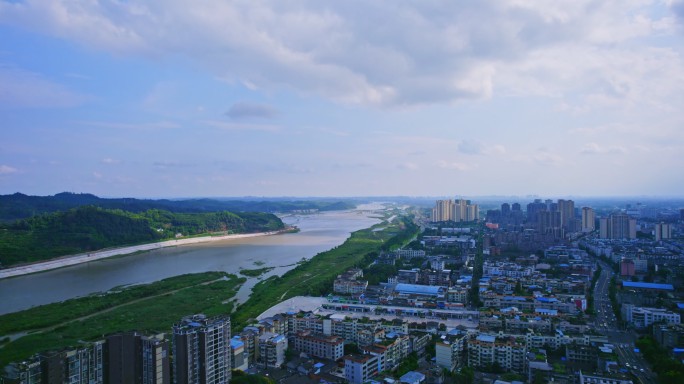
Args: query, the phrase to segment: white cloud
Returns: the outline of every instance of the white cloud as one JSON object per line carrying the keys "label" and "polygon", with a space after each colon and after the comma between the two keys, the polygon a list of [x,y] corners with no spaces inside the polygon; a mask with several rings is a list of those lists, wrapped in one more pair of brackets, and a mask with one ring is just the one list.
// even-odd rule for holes
{"label": "white cloud", "polygon": [[475,155],[497,155],[506,154],[506,147],[500,144],[488,145],[479,141],[463,140],[458,144],[458,148],[459,152],[466,154]]}
{"label": "white cloud", "polygon": [[[45,77],[38,73],[28,71],[11,66],[8,66],[0,64],[0,105],[18,108],[66,108],[78,106],[83,104],[90,100],[90,97],[74,91],[63,85],[53,81]],[[0,5],[0,14],[2,13]]]}
{"label": "white cloud", "polygon": [[541,152],[534,154],[531,158],[533,162],[539,165],[548,166],[558,166],[563,163],[563,159],[560,155],[553,153],[545,151],[541,151]]}
{"label": "white cloud", "polygon": [[458,162],[450,162],[442,160],[441,160],[436,163],[437,167],[444,169],[454,170],[461,171],[467,171],[472,169],[472,166],[464,163]]}
{"label": "white cloud", "polygon": [[411,170],[411,171],[420,169],[418,168],[420,167],[416,164],[411,162],[406,162],[398,165],[398,168],[404,170]]}
{"label": "white cloud", "polygon": [[668,6],[638,0],[594,2],[588,0],[557,3],[483,1],[463,3],[398,3],[392,1],[348,4],[344,2],[323,3],[313,0],[283,3],[278,1],[246,2],[206,1],[191,7],[179,0],[142,2],[50,1],[28,0],[16,3],[0,2],[0,23],[16,25],[71,40],[119,55],[139,55],[153,59],[180,55],[196,61],[222,79],[235,84],[244,84],[255,90],[289,89],[347,103],[400,106],[419,105],[488,98],[495,94],[536,95],[571,97],[576,93],[582,93],[581,107],[595,103],[608,104],[627,100],[631,103],[646,102],[666,108],[678,105],[684,80],[681,52],[672,47],[659,47],[652,39],[676,37],[675,16],[681,15],[679,3]]}
{"label": "white cloud", "polygon": [[3,164],[0,164],[0,175],[4,174],[8,174],[17,173],[18,171],[19,170],[11,166]]}
{"label": "white cloud", "polygon": [[111,164],[109,165],[120,164],[121,162],[121,160],[109,158],[105,158],[100,161],[100,162],[104,164]]}
{"label": "white cloud", "polygon": [[589,142],[591,143],[586,143],[580,151],[583,154],[593,155],[596,154],[624,154],[628,152],[624,147],[618,146],[602,146],[594,142]]}

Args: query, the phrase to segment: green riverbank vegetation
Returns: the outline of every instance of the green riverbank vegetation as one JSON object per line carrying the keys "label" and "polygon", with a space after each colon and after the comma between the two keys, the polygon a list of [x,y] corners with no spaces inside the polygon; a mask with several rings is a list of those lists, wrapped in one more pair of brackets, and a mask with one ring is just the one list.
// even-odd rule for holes
{"label": "green riverbank vegetation", "polygon": [[0,334],[3,338],[12,334],[26,331],[26,335],[3,345],[0,349],[0,366],[27,358],[40,351],[77,346],[83,341],[96,341],[111,333],[134,330],[153,333],[170,332],[173,324],[189,314],[202,313],[211,316],[233,312],[234,307],[232,301],[239,287],[246,279],[221,272],[209,272],[172,277],[155,283],[130,287],[110,292],[37,307],[15,313],[0,316]]}
{"label": "green riverbank vegetation", "polygon": [[253,321],[259,315],[275,304],[295,296],[322,296],[331,292],[334,280],[339,274],[352,267],[358,267],[365,268],[371,263],[381,250],[389,250],[398,248],[406,244],[418,234],[420,228],[413,223],[411,217],[396,218],[392,223],[384,222],[377,224],[370,228],[353,232],[349,238],[341,245],[330,250],[320,253],[289,271],[282,276],[273,276],[259,283],[255,286],[249,299],[237,308],[236,313],[231,316],[234,329],[241,329]]}
{"label": "green riverbank vegetation", "polygon": [[277,231],[285,228],[284,223],[276,216],[269,213],[247,212],[235,213],[231,212],[177,213],[156,209],[135,213],[118,209],[106,209],[93,206],[84,206],[61,212],[42,214],[8,224],[0,224],[0,266],[7,267],[18,264],[47,260],[61,256],[90,252],[106,248],[149,243],[176,238],[180,235],[184,237],[215,233],[227,234]]}

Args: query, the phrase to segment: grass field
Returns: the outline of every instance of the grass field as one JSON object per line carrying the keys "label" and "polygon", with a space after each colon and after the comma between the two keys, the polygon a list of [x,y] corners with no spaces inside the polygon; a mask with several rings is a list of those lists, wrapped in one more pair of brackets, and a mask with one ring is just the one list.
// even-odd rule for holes
{"label": "grass field", "polygon": [[144,332],[170,332],[173,324],[185,316],[196,313],[203,313],[209,316],[230,313],[233,309],[232,299],[240,285],[246,279],[218,272],[186,275],[171,278],[147,285],[133,287],[99,297],[90,297],[70,300],[63,303],[52,304],[0,317],[0,322],[6,335],[10,332],[29,331],[29,334],[6,344],[0,350],[0,366],[29,357],[33,354],[41,351],[79,345],[80,341],[93,341],[102,339],[105,335],[121,331],[137,330]]}

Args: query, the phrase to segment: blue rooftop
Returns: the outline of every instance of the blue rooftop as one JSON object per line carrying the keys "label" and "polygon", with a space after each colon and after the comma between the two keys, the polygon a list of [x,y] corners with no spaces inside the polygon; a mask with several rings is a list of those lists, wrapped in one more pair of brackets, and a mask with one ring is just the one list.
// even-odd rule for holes
{"label": "blue rooftop", "polygon": [[273,337],[273,342],[279,342],[285,339],[286,337],[283,335],[279,335],[274,338]]}
{"label": "blue rooftop", "polygon": [[395,288],[395,291],[402,293],[414,294],[433,295],[439,295],[443,287],[437,286],[433,286],[421,285],[398,283]]}
{"label": "blue rooftop", "polygon": [[679,309],[684,309],[684,303],[677,303],[678,310]]}
{"label": "blue rooftop", "polygon": [[495,336],[487,335],[481,335],[477,336],[476,340],[486,342],[494,343],[496,339]]}
{"label": "blue rooftop", "polygon": [[537,296],[536,300],[545,303],[550,303],[557,302],[558,300],[554,298],[538,297]]}
{"label": "blue rooftop", "polygon": [[410,371],[400,377],[400,382],[405,383],[418,383],[424,381],[426,377],[421,373],[413,371]]}
{"label": "blue rooftop", "polygon": [[231,348],[238,348],[245,345],[244,344],[244,343],[238,339],[231,339],[230,342]]}
{"label": "blue rooftop", "polygon": [[513,296],[506,296],[502,298],[504,299],[502,300],[507,301],[526,301],[526,299],[525,297]]}
{"label": "blue rooftop", "polygon": [[656,289],[672,291],[674,289],[672,284],[666,284],[650,283],[640,282],[622,281],[623,287],[628,288]]}

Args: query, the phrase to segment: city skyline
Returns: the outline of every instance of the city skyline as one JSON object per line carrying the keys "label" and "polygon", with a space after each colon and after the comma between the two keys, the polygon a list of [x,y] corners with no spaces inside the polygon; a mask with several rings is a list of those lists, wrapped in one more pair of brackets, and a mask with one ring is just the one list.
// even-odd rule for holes
{"label": "city skyline", "polygon": [[684,1],[573,2],[550,4],[520,1],[502,2],[400,4],[393,2],[364,3],[278,2],[210,2],[190,6],[183,2],[45,2],[27,1],[0,1],[0,118],[3,122],[0,144],[0,194],[51,195],[65,191],[124,197],[271,196],[478,196],[600,197],[681,196],[684,185],[679,169],[684,162],[684,92]]}

